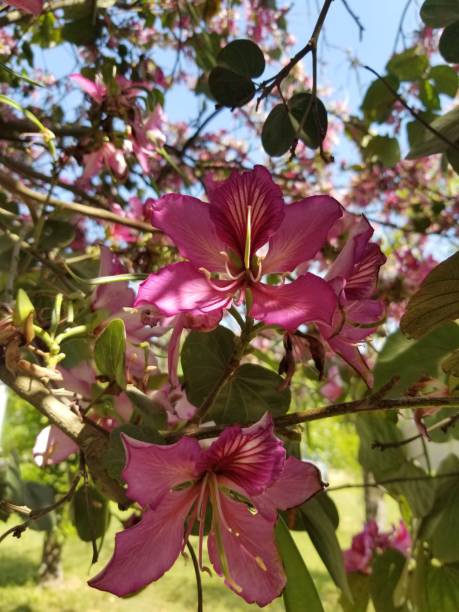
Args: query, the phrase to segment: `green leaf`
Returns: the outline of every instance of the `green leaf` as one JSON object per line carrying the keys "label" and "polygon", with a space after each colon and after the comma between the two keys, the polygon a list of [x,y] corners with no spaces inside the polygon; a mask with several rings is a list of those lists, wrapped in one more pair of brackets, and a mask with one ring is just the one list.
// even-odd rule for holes
{"label": "green leaf", "polygon": [[110,517],[109,509],[107,500],[95,487],[89,486],[81,486],[75,493],[72,499],[71,509],[72,521],[81,540],[88,542],[96,540],[104,535],[109,523]]}
{"label": "green leaf", "polygon": [[[422,141],[410,150],[406,159],[414,159],[428,155],[445,152],[450,146],[425,127]],[[451,142],[459,141],[459,107],[456,107],[444,115],[435,119],[430,125],[438,132],[445,136]]]}
{"label": "green leaf", "polygon": [[459,378],[459,350],[455,350],[450,354],[442,361],[441,366],[444,372],[448,375],[453,375]]}
{"label": "green leaf", "polygon": [[459,19],[459,0],[426,0],[421,8],[421,17],[425,24],[434,28],[442,28],[454,22]]}
{"label": "green leaf", "polygon": [[265,61],[263,53],[259,47],[253,41],[246,39],[239,39],[231,42],[220,51],[217,58],[218,65],[226,68],[240,75],[250,79],[258,77],[264,72],[265,66]]}
{"label": "green leaf", "polygon": [[300,511],[304,524],[313,544],[336,585],[340,588],[347,599],[352,599],[351,591],[348,584],[346,572],[344,566],[344,558],[336,534],[334,525],[327,514],[324,510],[322,504],[315,497],[309,500],[301,506]]}
{"label": "green leaf", "polygon": [[373,562],[370,580],[370,593],[376,612],[395,612],[405,610],[407,606],[396,606],[394,603],[394,593],[401,576],[407,560],[402,553],[393,549],[387,549],[381,554],[377,554]]}
{"label": "green leaf", "polygon": [[306,610],[309,612],[324,612],[320,599],[313,581],[301,555],[297,548],[295,543],[289,530],[282,518],[279,518],[275,530],[276,541],[279,552],[282,559],[287,579],[287,583],[283,593],[283,596],[286,612],[302,612]]}
{"label": "green leaf", "polygon": [[436,505],[437,515],[435,518],[435,528],[430,538],[430,543],[434,557],[444,563],[450,563],[459,562],[459,479],[445,479],[449,486],[447,493],[441,500],[441,504]]}
{"label": "green leaf", "polygon": [[126,337],[124,321],[120,319],[113,319],[98,337],[95,343],[94,354],[96,365],[100,373],[108,378],[109,380],[114,381],[122,388],[126,387],[125,370],[125,359]]}
{"label": "green leaf", "polygon": [[[23,498],[22,503],[34,510],[38,510],[47,507],[54,503],[54,488],[48,485],[32,481],[24,480],[23,483]],[[31,528],[38,531],[51,531],[54,527],[56,523],[55,512],[51,512],[29,523]]]}
{"label": "green leaf", "polygon": [[214,32],[202,32],[192,36],[188,39],[187,43],[194,48],[195,52],[196,64],[204,71],[210,71],[215,66],[220,48],[221,36]]}
{"label": "green leaf", "polygon": [[217,66],[209,73],[209,87],[212,94],[215,99],[220,105],[231,108],[243,106],[251,100],[255,94],[255,88],[253,82],[248,78],[221,66]]}
{"label": "green leaf", "polygon": [[53,157],[55,156],[55,148],[54,143],[55,135],[51,130],[44,126],[42,122],[29,110],[24,108],[18,103],[7,96],[0,94],[0,102],[13,108],[19,111],[36,126],[39,130],[48,149]]}
{"label": "green leaf", "polygon": [[401,320],[401,329],[407,335],[414,338],[418,338],[446,322],[456,320],[459,316],[459,251],[434,268],[427,276],[416,293],[410,299],[405,313]]}
{"label": "green leaf", "polygon": [[375,377],[375,387],[378,388],[395,376],[399,376],[400,380],[392,390],[395,396],[403,394],[416,382],[423,377],[441,378],[440,361],[453,350],[459,346],[459,327],[451,322],[429,333],[423,338],[419,340],[411,340],[407,338],[400,332],[396,332],[388,337],[380,354],[374,371]]}
{"label": "green leaf", "polygon": [[370,576],[358,572],[353,572],[348,575],[348,581],[352,595],[353,601],[351,602],[342,595],[339,601],[344,612],[366,612],[369,601],[369,586]]}
{"label": "green leaf", "polygon": [[288,111],[285,105],[281,103],[275,106],[271,111],[265,121],[263,126],[261,138],[263,147],[267,154],[273,157],[280,156],[286,153],[292,145],[295,139],[295,130],[290,119]]}
{"label": "green leaf", "polygon": [[449,163],[454,170],[455,172],[459,174],[459,152],[451,148],[446,153],[446,157]]}
{"label": "green leaf", "polygon": [[98,38],[99,26],[94,22],[91,14],[79,19],[65,23],[62,28],[61,33],[62,38],[67,41],[76,45],[85,46],[91,45]]}
{"label": "green leaf", "polygon": [[35,309],[26,292],[21,287],[17,293],[16,300],[13,312],[13,321],[14,325],[18,326],[22,326],[27,320],[30,314],[35,312]]}
{"label": "green leaf", "polygon": [[429,60],[427,56],[423,54],[419,54],[416,47],[414,47],[392,56],[387,65],[386,68],[388,72],[394,75],[401,81],[414,81],[423,77],[429,65]]}
{"label": "green leaf", "polygon": [[55,219],[50,219],[44,224],[39,243],[41,251],[49,251],[54,248],[58,247],[62,248],[67,246],[75,239],[75,225],[69,222]]}
{"label": "green leaf", "polygon": [[[328,125],[327,110],[322,102],[318,97],[314,101],[311,93],[301,92],[293,95],[288,102],[288,106],[290,111],[290,119],[296,134],[308,147],[313,149],[318,148],[326,136]],[[302,128],[300,132],[300,125]]]}
{"label": "green leaf", "polygon": [[430,81],[426,80],[419,81],[419,96],[422,102],[427,110],[439,110],[441,106],[439,95],[435,87]]}
{"label": "green leaf", "polygon": [[456,95],[459,83],[459,78],[457,73],[451,66],[445,65],[438,65],[433,67],[432,67],[429,73],[429,78],[434,81],[438,92],[453,97]]}
{"label": "green leaf", "polygon": [[133,385],[127,385],[126,390],[126,394],[133,404],[136,411],[140,414],[145,425],[155,430],[165,429],[167,422],[167,416],[164,408],[147,395],[142,392]]}
{"label": "green leaf", "polygon": [[104,465],[109,475],[116,480],[121,480],[121,473],[125,464],[125,455],[124,448],[120,435],[123,433],[135,439],[156,444],[160,444],[165,441],[158,433],[150,429],[136,426],[137,425],[127,424],[116,428],[110,432],[109,443],[104,458]]}
{"label": "green leaf", "polygon": [[457,565],[444,565],[439,567],[429,566],[426,591],[428,600],[429,612],[457,612],[459,609],[459,566]]}
{"label": "green leaf", "polygon": [[60,363],[65,369],[72,368],[76,366],[83,361],[90,361],[92,354],[90,343],[87,338],[71,338],[62,342],[60,348],[61,348],[61,352],[65,354],[65,359]]}
{"label": "green leaf", "polygon": [[[367,120],[382,123],[387,119],[391,112],[392,105],[397,99],[380,79],[377,79],[371,83],[366,92],[361,108]],[[399,79],[394,75],[390,74],[385,76],[387,83],[397,92],[399,85]]]}
{"label": "green leaf", "polygon": [[459,63],[459,20],[458,20],[445,28],[440,38],[439,45],[439,51],[445,60],[450,63]]}
{"label": "green leaf", "polygon": [[372,137],[364,150],[364,159],[369,162],[375,158],[387,167],[393,167],[400,159],[400,150],[398,140],[392,137],[376,135],[377,136]]}

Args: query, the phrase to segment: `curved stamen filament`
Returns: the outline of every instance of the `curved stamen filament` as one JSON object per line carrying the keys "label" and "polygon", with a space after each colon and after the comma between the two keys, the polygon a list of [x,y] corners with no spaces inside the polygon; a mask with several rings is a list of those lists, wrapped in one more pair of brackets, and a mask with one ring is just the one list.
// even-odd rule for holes
{"label": "curved stamen filament", "polygon": [[250,270],[251,248],[251,233],[252,235],[251,228],[251,221],[252,223],[251,215],[252,207],[249,205],[247,208],[247,215],[246,236],[245,240],[244,261],[244,265],[246,270]]}

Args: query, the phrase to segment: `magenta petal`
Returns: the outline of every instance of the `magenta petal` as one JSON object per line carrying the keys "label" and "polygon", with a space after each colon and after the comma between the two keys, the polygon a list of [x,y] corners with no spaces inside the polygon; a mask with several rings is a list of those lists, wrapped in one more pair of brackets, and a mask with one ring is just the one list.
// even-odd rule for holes
{"label": "magenta petal", "polygon": [[251,286],[253,301],[251,315],[256,319],[263,321],[267,324],[279,325],[289,331],[295,331],[299,325],[309,322],[322,322],[330,326],[337,303],[336,295],[327,282],[308,272],[291,283],[279,286],[272,286],[259,283]]}
{"label": "magenta petal", "polygon": [[289,457],[285,464],[284,469],[277,480],[262,494],[251,498],[257,509],[269,520],[275,520],[277,515],[277,509],[285,510],[300,505],[324,488],[319,469],[311,463],[301,461],[293,457]]}
{"label": "magenta petal", "polygon": [[[265,519],[259,514],[254,516],[249,511],[245,504],[233,501],[224,495],[220,495],[221,513],[227,526],[231,531],[224,525],[220,515],[215,519],[220,530],[223,548],[228,565],[229,577],[225,576],[225,583],[248,603],[256,603],[260,606],[266,605],[279,596],[286,583],[286,578],[276,546],[274,536],[274,523]],[[220,575],[224,575],[217,545],[214,526],[208,537],[208,547],[209,557],[215,570]]]}
{"label": "magenta petal", "polygon": [[219,480],[230,481],[241,487],[249,495],[256,495],[262,492],[276,480],[283,469],[285,458],[285,450],[281,441],[274,435],[272,419],[266,412],[259,422],[247,428],[242,429],[238,426],[226,428],[206,451],[199,465],[199,469],[212,471],[218,475]]}
{"label": "magenta petal", "polygon": [[273,182],[270,174],[267,169],[261,166],[256,166],[253,170],[241,173],[235,172],[225,181],[208,183],[208,189],[210,205],[210,215],[220,238],[243,259],[245,247],[247,228],[248,207],[251,206],[251,255],[255,254],[256,250],[265,244],[279,227],[284,217],[284,204],[280,188]]}
{"label": "magenta petal", "polygon": [[150,275],[139,287],[138,294],[133,306],[151,305],[155,306],[161,314],[168,316],[176,315],[182,312],[190,312],[197,315],[227,307],[235,290],[225,290],[227,283],[220,281],[209,282],[206,276],[195,268],[191,263],[181,262],[163,267],[158,273]]}
{"label": "magenta petal", "polygon": [[184,529],[184,522],[196,497],[197,493],[195,489],[170,493],[163,500],[157,509],[144,512],[141,522],[136,525],[116,534],[114,553],[107,566],[97,575],[88,582],[89,585],[103,591],[107,591],[119,596],[125,596],[135,592],[152,582],[160,578],[173,564],[179,555],[183,545]]}
{"label": "magenta petal", "polygon": [[375,287],[379,269],[386,260],[378,245],[369,242],[373,234],[373,229],[366,218],[362,216],[358,223],[352,228],[348,240],[327,274],[327,281],[340,277],[346,279],[346,299],[359,299],[370,296]]}
{"label": "magenta petal", "polygon": [[73,80],[82,90],[97,102],[100,103],[103,101],[107,94],[106,86],[102,83],[98,83],[84,77],[80,74],[76,73],[69,75],[68,77]]}
{"label": "magenta petal", "polygon": [[322,246],[330,229],[343,213],[342,207],[335,199],[328,196],[312,196],[301,201],[285,206],[285,216],[279,228],[270,240],[268,253],[262,264],[263,273],[279,273],[293,271],[300,263],[310,260],[319,250]]}
{"label": "magenta petal", "polygon": [[79,448],[77,444],[57,427],[52,425],[41,430],[36,439],[33,449],[33,457],[36,464],[41,467],[57,464],[66,459],[72,454],[78,452]]}
{"label": "magenta petal", "polygon": [[170,237],[179,250],[180,254],[191,261],[197,268],[202,267],[212,272],[225,272],[225,259],[221,253],[225,249],[225,245],[217,236],[214,224],[211,220],[208,205],[193,197],[174,194],[167,194],[153,204],[151,218],[153,226],[161,230]]}
{"label": "magenta petal", "polygon": [[10,5],[30,13],[35,16],[39,15],[43,9],[43,0],[7,0],[6,3]]}
{"label": "magenta petal", "polygon": [[166,494],[175,486],[195,480],[198,474],[196,464],[201,457],[203,452],[197,440],[193,438],[184,437],[174,444],[168,445],[160,445],[139,441],[122,434],[122,438],[126,454],[125,468],[122,473],[123,479],[128,483],[127,496],[131,499],[136,501],[144,507],[148,506],[153,507],[157,505]]}
{"label": "magenta petal", "polygon": [[326,340],[334,352],[335,352],[355,370],[363,379],[369,388],[371,388],[373,384],[373,375],[364,358],[361,354],[357,346],[338,336]]}

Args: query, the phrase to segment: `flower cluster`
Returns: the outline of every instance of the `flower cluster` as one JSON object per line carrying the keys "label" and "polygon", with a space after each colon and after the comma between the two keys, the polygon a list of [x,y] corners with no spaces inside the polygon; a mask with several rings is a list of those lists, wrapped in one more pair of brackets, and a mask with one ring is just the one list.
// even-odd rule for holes
{"label": "flower cluster", "polygon": [[375,554],[388,549],[393,549],[397,550],[405,556],[409,555],[412,543],[410,534],[402,520],[397,527],[393,527],[391,531],[387,532],[381,532],[375,520],[370,520],[365,525],[363,531],[353,537],[350,549],[344,551],[344,555],[345,567],[347,572],[359,572],[367,574],[371,573],[372,564]]}

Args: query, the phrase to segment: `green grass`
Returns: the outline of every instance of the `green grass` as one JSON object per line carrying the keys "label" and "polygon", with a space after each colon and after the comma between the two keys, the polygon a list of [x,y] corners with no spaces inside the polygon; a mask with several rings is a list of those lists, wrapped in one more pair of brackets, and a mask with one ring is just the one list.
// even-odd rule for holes
{"label": "green grass", "polygon": [[[193,612],[196,608],[196,588],[191,560],[180,558],[169,572],[156,583],[151,585],[133,598],[122,599],[92,589],[84,583],[102,567],[110,556],[113,543],[113,533],[120,528],[117,521],[113,520],[102,551],[100,560],[96,566],[90,567],[91,547],[72,536],[66,542],[63,555],[64,581],[48,587],[38,586],[35,581],[40,559],[43,534],[27,530],[19,540],[11,537],[0,544],[0,612]],[[295,538],[321,596],[326,612],[337,612],[339,594],[305,533],[296,533]],[[338,534],[343,547],[347,547],[353,534],[361,529],[363,521],[363,498],[361,490],[350,489],[336,492],[332,494],[340,510],[340,526]],[[239,612],[257,609],[256,606],[249,606],[224,586],[219,576],[203,574],[204,602],[204,611],[221,612]],[[281,598],[264,609],[270,612],[284,611]],[[347,479],[343,474],[332,474],[329,479],[332,486]],[[395,520],[397,516],[394,503],[389,503],[387,512],[389,520]],[[8,525],[15,524],[10,520]]]}

